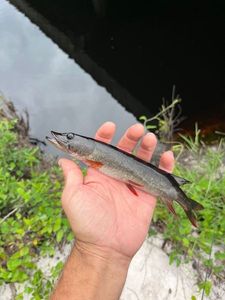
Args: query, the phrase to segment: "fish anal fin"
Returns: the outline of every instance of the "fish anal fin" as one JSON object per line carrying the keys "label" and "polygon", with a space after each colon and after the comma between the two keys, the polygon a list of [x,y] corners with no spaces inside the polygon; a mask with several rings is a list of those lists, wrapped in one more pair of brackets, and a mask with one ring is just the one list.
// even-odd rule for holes
{"label": "fish anal fin", "polygon": [[136,196],[138,196],[138,194],[133,185],[132,185],[128,183],[126,183],[126,185],[131,192]]}
{"label": "fish anal fin", "polygon": [[171,201],[166,201],[166,204],[168,209],[173,215],[177,217],[177,215],[175,211]]}
{"label": "fish anal fin", "polygon": [[104,165],[100,162],[91,160],[89,160],[84,161],[88,164],[87,165],[95,169],[98,169],[102,167]]}

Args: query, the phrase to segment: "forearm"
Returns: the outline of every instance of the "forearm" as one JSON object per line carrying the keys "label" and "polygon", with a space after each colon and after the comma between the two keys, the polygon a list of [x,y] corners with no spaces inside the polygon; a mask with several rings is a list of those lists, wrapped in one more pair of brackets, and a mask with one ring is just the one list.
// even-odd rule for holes
{"label": "forearm", "polygon": [[119,299],[121,293],[125,282],[129,265],[130,259],[122,257],[121,255],[106,249],[101,249],[83,244],[78,242],[74,247],[63,270],[61,277],[51,297],[51,300],[70,300],[74,299],[79,300],[115,300]]}

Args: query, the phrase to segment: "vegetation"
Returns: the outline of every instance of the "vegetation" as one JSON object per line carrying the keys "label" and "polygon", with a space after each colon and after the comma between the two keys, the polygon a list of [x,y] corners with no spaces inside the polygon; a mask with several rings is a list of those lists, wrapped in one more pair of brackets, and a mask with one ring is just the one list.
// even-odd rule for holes
{"label": "vegetation", "polygon": [[[30,146],[25,135],[25,131],[21,131],[22,120],[13,116],[6,118],[0,113],[0,183],[1,187],[0,194],[0,285],[8,282],[15,291],[14,283],[25,282],[25,290],[16,295],[16,299],[23,299],[25,293],[30,294],[32,299],[47,299],[55,281],[62,267],[62,261],[55,265],[47,276],[38,266],[37,262],[40,256],[48,255],[52,256],[57,248],[61,247],[67,242],[73,240],[73,235],[69,228],[67,220],[63,214],[60,203],[61,183],[62,179],[58,169],[44,160],[39,148]],[[175,262],[178,266],[182,262],[192,261],[194,267],[199,271],[199,289],[204,291],[207,296],[210,292],[213,282],[212,278],[224,279],[225,251],[225,181],[224,168],[225,148],[222,140],[216,148],[202,147],[200,136],[200,131],[196,126],[196,135],[194,139],[185,136],[174,148],[179,157],[175,170],[176,174],[193,182],[183,187],[188,196],[203,204],[204,210],[198,212],[198,221],[199,225],[198,229],[193,228],[180,207],[176,206],[178,217],[176,220],[159,200],[149,235],[154,235],[160,231],[163,235],[165,240],[163,247],[168,252],[171,263]],[[171,128],[171,126],[165,126],[165,114],[158,114],[157,118],[161,125],[164,136],[167,136],[165,128]],[[163,112],[169,113],[175,110],[171,104],[169,108],[163,107]],[[167,117],[172,120],[168,114]]]}
{"label": "vegetation", "polygon": [[62,266],[61,262],[56,265],[50,272],[48,278],[38,267],[36,263],[39,257],[48,254],[53,255],[56,247],[61,245],[67,241],[71,241],[73,236],[69,229],[67,220],[62,213],[61,204],[60,206],[61,179],[57,168],[43,162],[42,157],[38,148],[29,146],[25,140],[21,146],[19,134],[15,130],[19,120],[14,120],[0,119],[0,186],[1,184],[0,196],[0,284],[6,283],[10,283],[12,288],[15,283],[27,282],[25,291],[15,297],[22,300],[24,293],[30,293],[33,299],[46,299],[53,285],[54,280],[58,275]]}
{"label": "vegetation", "polygon": [[[184,211],[175,202],[178,219],[169,213],[165,206],[159,201],[158,206],[154,214],[153,225],[148,235],[154,235],[158,232],[162,233],[164,238],[163,249],[167,245],[170,263],[174,262],[178,265],[182,262],[193,262],[193,267],[197,269],[199,277],[198,280],[199,291],[202,291],[202,300],[205,294],[209,296],[214,279],[221,280],[225,280],[225,206],[225,143],[223,139],[219,141],[217,146],[206,146],[201,139],[201,131],[196,124],[194,138],[179,134],[180,138],[179,141],[173,142],[171,138],[176,130],[176,126],[180,123],[180,106],[177,113],[176,105],[181,102],[181,98],[173,96],[171,104],[166,106],[162,105],[160,112],[155,116],[149,119],[144,116],[140,117],[147,129],[151,129],[155,130],[159,137],[173,145],[173,149],[176,155],[176,163],[174,174],[187,179],[192,183],[184,186],[182,188],[190,198],[194,199],[203,205],[204,209],[198,212],[198,228],[194,229],[186,217]],[[157,121],[156,125],[152,122]]]}
{"label": "vegetation", "polygon": [[140,121],[143,121],[143,125],[145,126],[146,130],[154,131],[157,135],[160,141],[163,142],[167,143],[172,141],[174,133],[178,130],[178,126],[184,119],[183,115],[181,117],[182,112],[180,104],[181,103],[181,99],[179,96],[175,96],[175,85],[173,88],[172,95],[172,99],[170,104],[165,101],[165,99],[163,99],[163,103],[158,113],[152,117],[150,118],[145,117],[147,116],[140,116]]}
{"label": "vegetation", "polygon": [[[177,163],[174,173],[189,180],[192,184],[188,184],[182,188],[190,198],[195,199],[203,205],[205,208],[197,213],[198,219],[198,229],[193,228],[182,209],[177,206],[176,211],[178,215],[177,219],[172,216],[160,202],[154,214],[154,221],[155,225],[149,234],[155,234],[159,223],[165,240],[163,247],[166,243],[170,244],[169,251],[170,263],[174,262],[178,265],[182,262],[187,262],[192,261],[194,267],[198,269],[199,276],[199,280],[198,284],[200,289],[204,289],[206,294],[209,295],[212,283],[208,277],[213,275],[220,279],[225,280],[225,274],[224,270],[225,260],[225,184],[224,165],[225,151],[223,141],[215,149],[207,149],[200,155],[200,148],[194,153],[188,154],[190,158],[194,156],[195,164],[188,167],[181,163]],[[197,146],[193,144],[195,151]]]}

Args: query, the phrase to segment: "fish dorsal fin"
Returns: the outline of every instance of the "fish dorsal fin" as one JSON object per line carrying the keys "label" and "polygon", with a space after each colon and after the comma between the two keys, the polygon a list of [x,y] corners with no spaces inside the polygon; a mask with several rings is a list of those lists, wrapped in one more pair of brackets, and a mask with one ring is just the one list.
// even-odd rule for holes
{"label": "fish dorsal fin", "polygon": [[184,178],[177,176],[173,174],[170,175],[175,179],[178,184],[178,185],[182,185],[186,184],[191,183],[190,181]]}

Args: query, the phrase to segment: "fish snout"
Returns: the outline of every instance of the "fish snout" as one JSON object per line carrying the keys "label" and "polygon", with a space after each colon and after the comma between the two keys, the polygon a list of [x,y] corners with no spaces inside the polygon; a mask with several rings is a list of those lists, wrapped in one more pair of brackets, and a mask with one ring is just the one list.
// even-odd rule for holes
{"label": "fish snout", "polygon": [[56,142],[62,146],[66,146],[68,143],[67,134],[65,133],[61,133],[53,131],[51,131],[51,133],[53,137],[56,141]]}
{"label": "fish snout", "polygon": [[52,131],[51,132],[52,136],[57,139],[59,137],[63,136],[63,134],[58,132]]}
{"label": "fish snout", "polygon": [[61,149],[66,147],[66,146],[68,143],[67,137],[65,133],[60,133],[55,131],[51,131],[51,133],[53,137],[50,137],[46,136],[46,139],[54,145]]}

